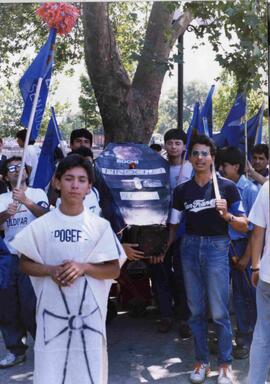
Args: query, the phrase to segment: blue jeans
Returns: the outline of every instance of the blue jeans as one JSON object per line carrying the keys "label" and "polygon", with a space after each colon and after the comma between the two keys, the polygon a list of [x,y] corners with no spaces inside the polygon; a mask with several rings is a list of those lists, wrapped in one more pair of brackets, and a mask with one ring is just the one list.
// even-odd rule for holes
{"label": "blue jeans", "polygon": [[231,363],[232,359],[232,334],[229,313],[229,260],[228,256],[229,246],[229,238],[226,236],[208,236],[185,235],[182,240],[181,250],[183,271],[188,303],[189,308],[191,312],[189,323],[194,339],[195,345],[195,354],[196,360],[205,363],[209,363],[209,355],[207,339],[208,331],[208,305],[215,325],[218,339],[218,364]]}
{"label": "blue jeans", "polygon": [[160,313],[162,318],[173,317],[173,311],[172,302],[179,308],[179,321],[187,321],[190,314],[187,302],[182,270],[180,250],[180,239],[178,239],[170,247],[166,255],[163,263],[157,264],[148,264],[148,266],[151,277],[154,290],[158,302]]}
{"label": "blue jeans", "polygon": [[[250,263],[244,272],[238,271],[232,267],[231,272],[233,295],[233,301],[237,327],[236,342],[243,345],[250,347],[253,331],[255,326],[257,313],[256,308],[256,291],[251,282],[251,274]],[[230,256],[236,256],[240,257],[244,254],[247,244],[248,239],[241,239],[232,242],[232,246],[230,246]]]}
{"label": "blue jeans", "polygon": [[171,273],[168,259],[165,258],[164,263],[154,264],[147,264],[148,268],[151,278],[153,286],[153,290],[157,300],[161,318],[170,318],[173,316],[172,301],[172,294],[171,290],[170,277]]}
{"label": "blue jeans", "polygon": [[263,384],[266,382],[268,374],[270,367],[270,284],[259,280],[256,291],[257,307],[257,320],[253,336],[250,353],[250,364],[248,376],[248,384]]}
{"label": "blue jeans", "polygon": [[10,267],[11,277],[11,281],[7,288],[3,289],[0,289],[0,329],[2,333],[6,348],[16,355],[20,355],[24,354],[27,347],[23,341],[28,330],[34,339],[36,330],[35,314],[36,298],[29,277],[19,270],[19,264],[17,255],[12,255],[12,262]]}

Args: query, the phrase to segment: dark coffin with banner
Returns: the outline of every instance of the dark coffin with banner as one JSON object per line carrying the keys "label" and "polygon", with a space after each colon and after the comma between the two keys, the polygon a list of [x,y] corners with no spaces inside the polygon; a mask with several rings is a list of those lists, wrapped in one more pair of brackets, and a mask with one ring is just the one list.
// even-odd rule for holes
{"label": "dark coffin with banner", "polygon": [[[166,224],[168,216],[170,201],[169,170],[168,162],[162,157],[146,145],[133,143],[117,144],[110,143],[95,161],[96,170],[100,181],[98,185],[101,190],[101,205],[107,217],[112,223],[117,215],[118,225],[121,222],[128,227],[124,233],[124,238],[127,243],[131,235],[133,243],[138,241],[141,249],[146,251],[146,256],[153,251],[156,255],[156,249],[162,249],[157,244],[166,241]],[[115,216],[110,210],[117,212]],[[121,228],[113,223],[113,227]],[[151,240],[151,232],[153,232],[153,237]],[[135,231],[140,236],[136,237]]]}

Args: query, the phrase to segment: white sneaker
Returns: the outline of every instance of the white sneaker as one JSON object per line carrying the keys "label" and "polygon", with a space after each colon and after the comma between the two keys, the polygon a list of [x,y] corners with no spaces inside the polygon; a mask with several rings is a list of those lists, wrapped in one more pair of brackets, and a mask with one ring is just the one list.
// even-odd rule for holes
{"label": "white sneaker", "polygon": [[8,368],[21,363],[25,361],[26,357],[26,355],[25,354],[21,355],[16,355],[10,352],[8,352],[6,356],[1,360],[0,361],[0,369]]}
{"label": "white sneaker", "polygon": [[193,372],[190,375],[190,379],[191,383],[197,384],[198,383],[203,383],[210,372],[210,368],[209,364],[205,364],[200,362],[196,362],[194,368]]}
{"label": "white sneaker", "polygon": [[231,365],[225,364],[224,364],[219,367],[219,374],[217,380],[217,384],[234,384],[234,379]]}

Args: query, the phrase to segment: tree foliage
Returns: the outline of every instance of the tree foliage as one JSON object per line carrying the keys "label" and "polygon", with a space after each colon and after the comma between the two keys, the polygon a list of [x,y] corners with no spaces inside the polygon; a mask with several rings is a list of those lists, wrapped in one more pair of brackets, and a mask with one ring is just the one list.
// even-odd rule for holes
{"label": "tree foliage", "polygon": [[[222,68],[226,69],[230,74],[235,76],[238,91],[257,89],[266,84],[266,80],[264,74],[267,70],[267,3],[262,0],[238,0],[234,1],[221,1],[215,2],[207,1],[203,3],[195,2],[186,4],[186,7],[194,12],[194,15],[207,22],[196,31],[197,37],[206,36],[211,44],[217,60]],[[225,45],[222,41],[221,37],[225,37]]]}

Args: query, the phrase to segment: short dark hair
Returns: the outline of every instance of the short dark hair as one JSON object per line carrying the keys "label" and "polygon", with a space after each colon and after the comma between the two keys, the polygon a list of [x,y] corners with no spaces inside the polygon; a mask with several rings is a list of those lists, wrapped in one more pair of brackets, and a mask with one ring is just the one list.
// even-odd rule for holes
{"label": "short dark hair", "polygon": [[252,152],[252,155],[257,154],[264,154],[267,159],[269,159],[269,148],[267,144],[258,144],[254,146],[251,152]]}
{"label": "short dark hair", "polygon": [[183,130],[177,129],[171,129],[167,131],[166,131],[164,135],[164,140],[165,144],[168,140],[182,140],[185,145],[186,143],[187,136],[186,134]]}
{"label": "short dark hair", "polygon": [[232,165],[239,164],[238,174],[242,176],[245,172],[245,157],[243,153],[242,153],[240,149],[234,146],[230,146],[222,149],[220,153],[220,162],[221,164],[228,163]]}
{"label": "short dark hair", "polygon": [[4,165],[3,163],[2,173],[3,177],[6,177],[8,173],[8,167],[11,162],[16,161],[22,161],[22,157],[18,156],[13,156],[5,160]]}
{"label": "short dark hair", "polygon": [[91,157],[93,160],[93,153],[91,149],[86,147],[81,147],[71,151],[72,152],[68,153],[68,155],[77,154],[78,154],[84,157]]}
{"label": "short dark hair", "polygon": [[93,136],[91,132],[86,129],[82,128],[83,129],[76,129],[71,132],[70,139],[70,144],[72,145],[74,140],[77,138],[82,137],[89,139],[91,145],[92,147]]}
{"label": "short dark hair", "polygon": [[216,154],[217,148],[213,140],[207,136],[203,134],[200,135],[196,134],[192,136],[190,142],[188,149],[188,155],[191,156],[192,151],[193,147],[197,144],[200,144],[208,146],[210,149],[211,156],[215,156]]}
{"label": "short dark hair", "polygon": [[160,151],[162,150],[162,146],[161,145],[157,143],[154,143],[150,145],[150,148],[154,150],[155,151],[161,152]]}
{"label": "short dark hair", "polygon": [[59,181],[63,175],[69,170],[76,167],[80,167],[84,169],[86,171],[88,178],[89,183],[92,183],[93,179],[93,173],[92,168],[88,161],[85,158],[78,154],[71,154],[60,161],[58,165],[55,174],[55,176]]}
{"label": "short dark hair", "polygon": [[[16,133],[16,137],[17,139],[21,139],[23,142],[24,144],[26,137],[27,133],[27,129],[22,129],[20,130]],[[31,145],[35,143],[35,140],[29,139],[29,144]]]}

